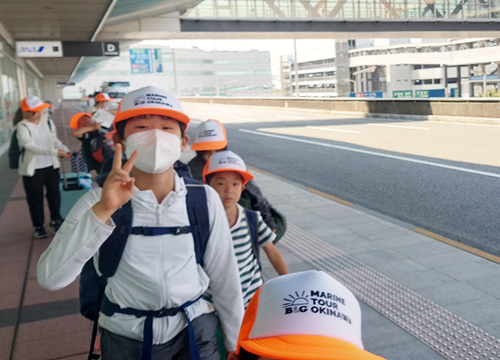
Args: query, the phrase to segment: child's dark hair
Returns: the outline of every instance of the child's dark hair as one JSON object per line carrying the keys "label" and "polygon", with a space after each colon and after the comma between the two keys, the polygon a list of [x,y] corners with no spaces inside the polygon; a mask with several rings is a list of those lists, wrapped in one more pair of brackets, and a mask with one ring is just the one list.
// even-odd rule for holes
{"label": "child's dark hair", "polygon": [[249,352],[242,347],[240,349],[240,354],[238,355],[238,359],[241,360],[257,360],[259,356],[255,354]]}
{"label": "child's dark hair", "polygon": [[[118,135],[121,139],[124,139],[124,132],[125,126],[128,120],[130,120],[131,119],[127,119],[116,123],[115,128],[116,126],[116,131]],[[176,120],[179,124],[181,132],[181,138],[183,138],[184,137],[186,125],[182,122]],[[166,117],[162,116],[165,118],[168,118]]]}
{"label": "child's dark hair", "polygon": [[17,124],[18,123],[24,119],[24,115],[22,110],[20,109],[22,108],[18,108],[15,113],[13,117],[13,125],[16,126]]}
{"label": "child's dark hair", "polygon": [[[201,150],[197,150],[196,153],[197,156],[201,158],[203,158],[203,155],[208,152],[210,151]],[[228,150],[228,147],[227,144],[224,148],[216,150],[217,152],[224,151]]]}
{"label": "child's dark hair", "polygon": [[[213,173],[206,175],[205,180],[206,180],[206,184],[210,184],[210,182],[212,178],[215,174],[219,173],[221,172],[217,172]],[[238,174],[241,178],[242,182],[244,181],[242,176],[238,173]]]}

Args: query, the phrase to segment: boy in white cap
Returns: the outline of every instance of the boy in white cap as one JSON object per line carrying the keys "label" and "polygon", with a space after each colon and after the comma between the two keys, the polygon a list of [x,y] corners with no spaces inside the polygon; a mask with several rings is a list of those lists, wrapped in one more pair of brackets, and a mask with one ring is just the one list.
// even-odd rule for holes
{"label": "boy in white cap", "polygon": [[240,360],[357,360],[383,360],[383,358],[363,350],[361,331],[361,311],[358,301],[349,289],[322,271],[312,270],[283,276],[269,280],[257,291],[246,310],[238,339],[237,352]]}
{"label": "boy in white cap", "polygon": [[[224,210],[216,192],[208,186],[200,185],[205,191],[208,214],[209,231],[201,264],[197,260],[196,247],[186,200],[188,190],[184,180],[175,173],[173,166],[187,142],[183,135],[189,119],[182,111],[179,101],[171,94],[155,87],[149,86],[124,95],[114,121],[116,150],[112,168],[102,187],[93,190],[83,196],[73,208],[47,250],[42,254],[37,267],[38,282],[46,289],[55,290],[68,285],[79,275],[88,259],[93,258],[93,266],[99,273],[103,270],[99,255],[107,238],[112,234],[115,222],[111,217],[119,209],[131,205],[132,211],[131,229],[115,274],[108,278],[99,315],[103,359],[143,359],[219,359],[216,336],[216,330],[220,319],[226,349],[234,356],[237,334],[244,313],[236,262]],[[210,285],[214,292],[213,305],[200,297]],[[129,159],[122,165],[122,147]]]}
{"label": "boy in white cap", "polygon": [[193,178],[202,181],[204,167],[208,158],[216,152],[226,150],[228,142],[225,127],[217,120],[213,119],[209,119],[199,124],[195,131],[195,137],[190,149],[196,151],[196,156],[189,161],[188,164]]}
{"label": "boy in white cap", "polygon": [[[246,306],[255,292],[263,283],[258,255],[258,248],[263,248],[269,260],[279,275],[288,274],[289,270],[280,251],[272,242],[276,236],[263,220],[260,213],[246,210],[238,203],[242,192],[247,182],[253,179],[253,175],[248,171],[244,162],[239,156],[230,151],[222,151],[214,154],[209,158],[203,172],[203,180],[217,191],[221,199],[229,221],[235,254],[238,262],[238,267],[243,294],[244,305]],[[251,230],[251,221],[255,221],[255,234]]]}
{"label": "boy in white cap", "polygon": [[18,172],[22,176],[31,218],[34,228],[33,239],[47,238],[48,235],[44,227],[44,206],[43,202],[44,188],[46,189],[46,196],[50,212],[50,228],[57,231],[62,222],[60,211],[61,200],[59,186],[59,157],[66,158],[72,157],[70,151],[57,137],[56,127],[52,120],[42,121],[42,110],[49,108],[50,104],[44,102],[35,96],[27,96],[20,102],[20,107],[23,117],[16,125],[19,148],[23,149],[19,158],[19,165]]}

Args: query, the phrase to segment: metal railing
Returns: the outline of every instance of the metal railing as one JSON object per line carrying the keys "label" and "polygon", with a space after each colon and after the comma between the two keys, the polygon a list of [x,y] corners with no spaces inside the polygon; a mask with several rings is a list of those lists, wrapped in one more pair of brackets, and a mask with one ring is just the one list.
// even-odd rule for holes
{"label": "metal railing", "polygon": [[433,19],[491,19],[500,17],[500,1],[496,0],[361,0],[224,0],[206,0],[188,11],[182,16],[189,18],[255,18],[266,19],[270,18],[287,19]]}

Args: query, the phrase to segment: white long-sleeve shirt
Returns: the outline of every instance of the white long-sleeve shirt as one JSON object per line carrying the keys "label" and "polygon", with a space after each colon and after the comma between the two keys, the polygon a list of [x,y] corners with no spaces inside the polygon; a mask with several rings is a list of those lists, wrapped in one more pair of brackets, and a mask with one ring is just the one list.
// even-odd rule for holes
{"label": "white long-sleeve shirt", "polygon": [[16,124],[19,147],[24,148],[24,153],[20,158],[18,171],[20,175],[27,176],[33,176],[36,169],[52,166],[59,169],[60,164],[58,156],[58,150],[62,150],[69,153],[69,150],[57,137],[55,124],[49,119],[51,124],[49,129],[48,122],[40,121],[37,125],[25,119]]}
{"label": "white long-sleeve shirt", "polygon": [[[109,278],[105,292],[110,301],[120,306],[146,310],[176,307],[195,299],[205,292],[210,283],[214,296],[214,306],[202,299],[186,309],[191,320],[203,314],[216,310],[221,323],[225,345],[228,351],[234,350],[244,310],[237,266],[227,219],[218,195],[212,188],[205,186],[208,205],[210,233],[204,257],[204,268],[196,263],[192,234],[151,236],[130,235],[115,275]],[[106,223],[101,222],[90,208],[100,199],[101,189],[97,188],[82,197],[68,215],[51,243],[38,262],[37,275],[40,285],[50,290],[55,290],[65,287],[76,279],[88,259],[94,256],[94,266],[98,260],[97,250],[115,228],[111,219]],[[131,200],[133,212],[132,226],[185,226],[189,224],[186,206],[186,188],[183,180],[175,175],[175,189],[159,204],[151,190],[142,191],[136,188]],[[144,319],[122,314],[115,314],[109,317],[101,313],[99,317],[99,324],[111,332],[134,339],[142,340]],[[180,313],[173,317],[153,318],[153,344],[162,344],[176,336],[187,324],[184,315]]]}

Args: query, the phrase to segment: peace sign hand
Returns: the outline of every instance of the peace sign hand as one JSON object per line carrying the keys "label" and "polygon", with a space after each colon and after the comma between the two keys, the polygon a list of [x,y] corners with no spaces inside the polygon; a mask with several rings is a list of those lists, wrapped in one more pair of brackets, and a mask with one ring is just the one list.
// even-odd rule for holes
{"label": "peace sign hand", "polygon": [[122,145],[117,143],[113,160],[112,168],[105,181],[102,187],[101,199],[92,207],[95,214],[101,221],[106,222],[116,210],[129,201],[134,191],[134,178],[129,175],[130,172],[138,156],[138,150],[134,151],[129,159],[122,166]]}

